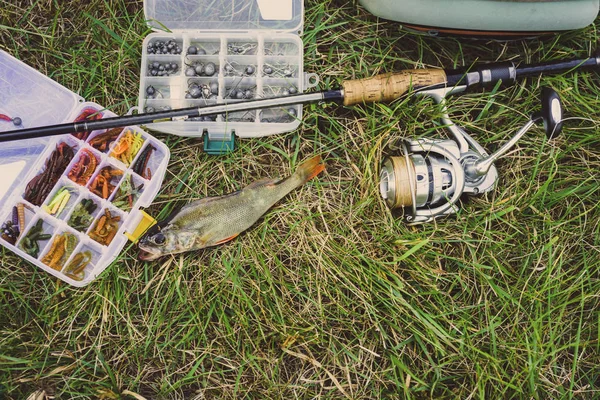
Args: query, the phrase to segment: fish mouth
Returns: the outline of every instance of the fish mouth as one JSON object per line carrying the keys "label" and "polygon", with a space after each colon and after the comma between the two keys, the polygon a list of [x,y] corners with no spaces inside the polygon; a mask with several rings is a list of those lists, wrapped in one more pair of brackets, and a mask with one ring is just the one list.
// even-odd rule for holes
{"label": "fish mouth", "polygon": [[157,259],[163,255],[162,251],[154,247],[148,240],[146,235],[139,240],[138,245],[139,252],[138,255],[138,259],[142,261],[152,261]]}
{"label": "fish mouth", "polygon": [[145,250],[141,248],[140,249],[138,255],[138,259],[142,261],[151,261],[155,260],[161,256],[161,254]]}

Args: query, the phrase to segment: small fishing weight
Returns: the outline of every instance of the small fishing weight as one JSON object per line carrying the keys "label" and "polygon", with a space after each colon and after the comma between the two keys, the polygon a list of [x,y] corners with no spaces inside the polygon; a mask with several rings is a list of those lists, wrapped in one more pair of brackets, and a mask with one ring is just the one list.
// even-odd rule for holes
{"label": "small fishing weight", "polygon": [[146,95],[148,99],[160,99],[164,98],[164,97],[161,91],[155,88],[154,86],[150,85],[146,88]]}
{"label": "small fishing weight", "polygon": [[157,107],[149,106],[145,107],[144,110],[145,113],[151,113],[159,111],[168,111],[172,109],[172,107],[170,106],[166,106],[166,105],[164,106]]}
{"label": "small fishing weight", "polygon": [[179,65],[175,62],[168,62],[162,63],[155,61],[148,65],[148,76],[158,76],[160,77],[165,76],[169,76],[178,74],[180,70]]}
{"label": "small fishing weight", "polygon": [[194,45],[192,45],[188,47],[187,52],[188,55],[205,55],[207,54],[205,50]]}
{"label": "small fishing weight", "polygon": [[248,89],[229,88],[227,93],[226,98],[230,99],[241,100],[252,99],[255,97],[255,93],[253,89],[248,88]]}
{"label": "small fishing weight", "polygon": [[283,78],[294,78],[296,75],[296,68],[288,64],[277,64],[273,65],[269,64],[264,64],[262,69],[264,77]]}
{"label": "small fishing weight", "polygon": [[263,68],[263,70],[264,74],[268,75],[272,75],[274,70],[273,69],[272,67],[268,65],[264,65]]}
{"label": "small fishing weight", "polygon": [[227,50],[229,55],[252,55],[256,54],[257,47],[257,43],[228,43]]}
{"label": "small fishing weight", "polygon": [[253,111],[246,111],[248,112],[244,112],[234,113],[227,116],[226,120],[230,122],[254,122],[255,118],[255,112]]}
{"label": "small fishing weight", "polygon": [[251,64],[241,67],[237,62],[233,61],[231,62],[227,62],[223,68],[225,76],[254,76],[256,71],[256,66]]}
{"label": "small fishing weight", "polygon": [[164,54],[177,55],[182,53],[182,50],[180,46],[175,40],[172,39],[167,41],[158,40],[153,42],[148,45],[146,50],[148,54]]}
{"label": "small fishing weight", "polygon": [[214,81],[207,84],[200,84],[196,82],[191,82],[188,87],[188,90],[185,96],[186,99],[201,99],[199,98],[215,100],[218,98],[218,82]]}
{"label": "small fishing weight", "polygon": [[192,64],[186,64],[187,66],[185,71],[185,75],[189,77],[200,76],[213,76],[217,71],[217,67],[214,62],[209,62],[205,64],[201,62],[196,62]]}
{"label": "small fishing weight", "polygon": [[298,93],[298,90],[296,86],[292,85],[288,86],[282,87],[276,87],[266,86],[265,89],[265,94],[269,97],[273,97],[286,96],[293,95]]}

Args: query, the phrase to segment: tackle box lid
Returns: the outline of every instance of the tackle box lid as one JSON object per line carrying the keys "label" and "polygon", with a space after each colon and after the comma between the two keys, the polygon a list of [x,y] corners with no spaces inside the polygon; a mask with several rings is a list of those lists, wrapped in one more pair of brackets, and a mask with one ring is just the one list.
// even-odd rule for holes
{"label": "tackle box lid", "polygon": [[[22,119],[22,128],[30,128],[67,122],[70,115],[79,103],[84,102],[83,98],[0,49],[0,113],[11,118],[18,117]],[[24,170],[32,166],[32,162],[42,153],[50,142],[54,141],[52,137],[39,138],[3,143],[0,147],[0,210],[4,208],[6,200],[14,187],[19,184],[19,178]],[[12,122],[0,120],[0,132],[13,130],[17,128]]]}
{"label": "tackle box lid", "polygon": [[270,30],[284,32],[301,32],[303,25],[304,5],[302,0],[195,0],[144,0],[144,12],[149,25],[154,29],[185,30],[236,31],[240,32],[254,30]]}

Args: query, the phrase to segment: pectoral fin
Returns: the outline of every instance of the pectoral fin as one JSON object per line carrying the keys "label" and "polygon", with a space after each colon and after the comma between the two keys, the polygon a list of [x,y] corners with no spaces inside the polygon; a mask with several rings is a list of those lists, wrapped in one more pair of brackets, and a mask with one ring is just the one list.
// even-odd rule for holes
{"label": "pectoral fin", "polygon": [[211,234],[206,234],[200,237],[196,238],[196,247],[201,248],[214,246],[226,243],[232,240],[237,237],[239,233],[218,241],[214,242],[215,238],[215,234],[213,233],[209,233]]}
{"label": "pectoral fin", "polygon": [[183,249],[187,251],[187,250],[191,250],[196,247],[197,241],[197,235],[193,232],[185,231],[183,231],[179,233],[179,242]]}

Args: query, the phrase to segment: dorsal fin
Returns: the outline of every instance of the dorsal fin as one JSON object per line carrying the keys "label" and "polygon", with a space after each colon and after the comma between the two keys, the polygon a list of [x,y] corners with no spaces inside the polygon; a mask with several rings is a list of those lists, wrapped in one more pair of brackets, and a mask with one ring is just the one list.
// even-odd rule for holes
{"label": "dorsal fin", "polygon": [[277,179],[269,178],[262,178],[250,184],[243,189],[254,189],[265,186],[273,186],[278,184],[283,181],[282,180],[282,179],[275,178]]}
{"label": "dorsal fin", "polygon": [[189,203],[183,207],[181,208],[196,207],[202,205],[209,204],[213,202],[237,195],[241,192],[239,190],[234,192],[227,194],[219,196],[214,196],[202,198]]}

